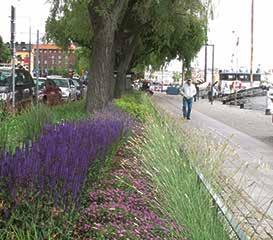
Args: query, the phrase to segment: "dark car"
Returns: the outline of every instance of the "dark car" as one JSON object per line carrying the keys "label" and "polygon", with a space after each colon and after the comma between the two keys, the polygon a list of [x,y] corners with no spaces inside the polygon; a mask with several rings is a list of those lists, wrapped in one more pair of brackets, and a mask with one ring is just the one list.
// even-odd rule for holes
{"label": "dark car", "polygon": [[[33,92],[34,82],[32,77],[28,71],[22,68],[17,68],[19,69],[15,69],[15,103],[17,107],[23,105],[24,107],[24,105],[32,103],[33,97]],[[11,105],[12,103],[12,72],[11,68],[0,68],[0,101],[4,101],[7,105]]]}
{"label": "dark car", "polygon": [[179,86],[180,87],[179,85],[172,85],[167,87],[166,94],[171,95],[178,95],[180,92]]}

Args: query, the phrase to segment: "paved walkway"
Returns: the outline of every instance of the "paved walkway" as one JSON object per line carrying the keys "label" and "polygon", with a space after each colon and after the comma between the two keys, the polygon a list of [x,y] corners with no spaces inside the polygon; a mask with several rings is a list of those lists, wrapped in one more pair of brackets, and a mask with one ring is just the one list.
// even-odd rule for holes
{"label": "paved walkway", "polygon": [[[263,112],[259,111],[246,110],[233,106],[222,105],[216,102],[212,105],[202,99],[193,106],[192,120],[185,122],[184,127],[202,129],[208,134],[212,135],[220,141],[227,139],[229,143],[235,150],[237,154],[237,159],[231,164],[226,164],[224,172],[227,176],[230,172],[239,171],[233,176],[235,184],[240,180],[240,186],[244,191],[248,203],[253,205],[255,210],[260,213],[256,218],[249,216],[250,221],[255,222],[253,225],[257,234],[252,239],[273,239],[273,207],[272,203],[273,199],[273,127],[270,116],[265,116]],[[181,117],[181,96],[172,96],[164,94],[157,94],[152,97],[156,103],[174,117]],[[251,209],[251,214],[254,214]]]}

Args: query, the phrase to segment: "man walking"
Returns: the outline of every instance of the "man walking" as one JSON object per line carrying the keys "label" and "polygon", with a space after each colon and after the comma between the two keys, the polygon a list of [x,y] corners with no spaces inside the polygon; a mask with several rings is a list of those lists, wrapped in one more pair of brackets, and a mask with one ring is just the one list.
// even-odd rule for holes
{"label": "man walking", "polygon": [[193,100],[193,98],[196,94],[196,89],[194,85],[193,86],[192,81],[191,79],[187,79],[186,83],[182,86],[181,93],[181,94],[183,97],[183,117],[189,120],[190,120],[192,106]]}

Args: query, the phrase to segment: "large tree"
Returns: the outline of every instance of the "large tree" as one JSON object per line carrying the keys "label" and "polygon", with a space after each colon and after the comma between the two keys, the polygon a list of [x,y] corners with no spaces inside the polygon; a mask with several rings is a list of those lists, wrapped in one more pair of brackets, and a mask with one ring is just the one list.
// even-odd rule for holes
{"label": "large tree", "polygon": [[[128,0],[108,0],[104,1],[98,0],[66,1],[52,0],[53,5],[51,17],[48,21],[50,27],[54,29],[54,22],[57,23],[58,19],[62,19],[62,17],[65,13],[70,14],[88,26],[87,30],[88,34],[82,30],[78,31],[81,26],[81,24],[72,29],[75,30],[77,34],[67,34],[60,37],[58,35],[62,33],[54,33],[55,37],[63,42],[67,41],[68,44],[71,39],[80,44],[82,43],[91,49],[90,60],[90,76],[87,93],[86,108],[90,113],[105,107],[109,101],[113,97],[114,59],[114,47],[115,33],[118,29],[118,26],[123,17],[128,5]],[[78,4],[80,4],[83,8],[81,13],[74,15],[73,9],[78,10]],[[71,30],[65,26],[61,32],[67,33]],[[66,23],[68,21],[61,21],[62,23]],[[80,34],[78,32],[83,33],[84,37]],[[67,17],[65,20],[69,20]]]}
{"label": "large tree", "polygon": [[[104,107],[113,96],[119,97],[125,88],[126,72],[133,67],[141,65],[147,65],[153,63],[160,65],[178,56],[189,63],[200,48],[204,39],[204,20],[201,16],[204,8],[199,0],[162,0],[158,1],[152,0],[82,0],[79,1],[69,0],[62,1],[58,0],[52,0],[53,5],[51,15],[47,22],[47,31],[50,38],[63,45],[67,45],[72,41],[78,45],[89,49],[91,53],[90,58],[90,77],[87,98],[87,110],[91,112]],[[114,79],[114,68],[117,72],[116,82]],[[190,43],[194,45],[189,47]]]}

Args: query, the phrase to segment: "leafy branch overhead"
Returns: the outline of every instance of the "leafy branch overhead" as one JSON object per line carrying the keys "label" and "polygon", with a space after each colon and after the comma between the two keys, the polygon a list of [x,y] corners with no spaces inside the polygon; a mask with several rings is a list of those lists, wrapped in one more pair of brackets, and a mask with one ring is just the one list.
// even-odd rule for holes
{"label": "leafy branch overhead", "polygon": [[[88,91],[87,102],[87,110],[91,112],[97,108],[103,107],[113,96],[118,97],[126,90],[126,73],[134,68],[139,69],[149,65],[158,68],[166,62],[178,57],[184,61],[186,68],[189,68],[192,60],[205,42],[207,15],[208,4],[204,4],[199,0],[88,0],[51,0],[52,5],[51,14],[47,21],[46,27],[48,39],[52,40],[63,47],[67,47],[71,42],[84,49],[89,49],[90,53],[90,62],[91,70],[90,78],[93,88]],[[113,79],[113,71],[117,71],[117,78]]]}

